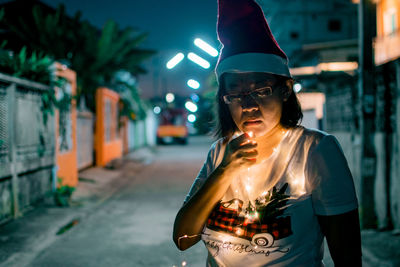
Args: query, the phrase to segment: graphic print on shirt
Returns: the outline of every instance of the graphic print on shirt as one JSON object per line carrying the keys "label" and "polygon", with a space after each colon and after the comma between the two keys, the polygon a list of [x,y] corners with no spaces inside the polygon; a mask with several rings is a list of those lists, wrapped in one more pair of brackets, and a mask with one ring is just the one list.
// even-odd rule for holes
{"label": "graphic print on shirt", "polygon": [[290,196],[285,194],[288,184],[286,182],[279,190],[275,186],[268,192],[259,197],[255,201],[255,206],[249,202],[243,209],[243,201],[239,199],[234,199],[224,202],[219,202],[211,213],[207,221],[206,226],[208,229],[243,239],[244,242],[249,242],[248,246],[239,245],[239,247],[229,242],[229,244],[218,244],[218,241],[206,241],[206,246],[213,248],[216,254],[218,254],[220,247],[237,251],[244,252],[269,255],[274,252],[286,253],[289,252],[289,248],[285,248],[274,245],[275,241],[292,235],[291,220],[291,216],[283,216],[284,212],[287,207],[287,202]]}

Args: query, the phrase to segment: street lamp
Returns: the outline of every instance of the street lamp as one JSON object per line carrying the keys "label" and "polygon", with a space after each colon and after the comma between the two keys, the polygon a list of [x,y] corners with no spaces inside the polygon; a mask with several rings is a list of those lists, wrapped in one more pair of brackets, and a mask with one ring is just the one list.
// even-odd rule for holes
{"label": "street lamp", "polygon": [[161,110],[162,109],[158,106],[156,106],[153,108],[153,112],[156,114],[160,114]]}
{"label": "street lamp", "polygon": [[185,108],[191,112],[195,113],[198,109],[197,105],[190,101],[187,101],[185,104]]}
{"label": "street lamp", "polygon": [[190,114],[188,117],[188,121],[192,123],[196,121],[196,116],[194,114]]}
{"label": "street lamp", "polygon": [[175,99],[175,97],[173,93],[170,93],[166,94],[165,100],[166,98],[167,103],[172,103]]}
{"label": "street lamp", "polygon": [[193,95],[192,93],[190,97],[192,101],[197,102],[200,100],[199,96],[197,94],[193,93]]}
{"label": "street lamp", "polygon": [[197,55],[197,54],[190,52],[188,55],[188,59],[197,64],[205,69],[211,68],[210,67],[210,63],[206,60]]}
{"label": "street lamp", "polygon": [[214,57],[218,56],[218,51],[213,47],[201,39],[200,38],[196,38],[194,41],[194,44],[207,53],[213,57]]}
{"label": "street lamp", "polygon": [[200,87],[200,83],[197,81],[193,79],[189,79],[187,82],[187,85],[193,89],[198,89]]}
{"label": "street lamp", "polygon": [[295,92],[296,93],[300,92],[302,89],[302,85],[299,83],[295,83],[293,88]]}
{"label": "street lamp", "polygon": [[177,54],[171,59],[167,62],[166,66],[168,69],[172,69],[173,68],[184,59],[184,55],[183,53],[179,53]]}

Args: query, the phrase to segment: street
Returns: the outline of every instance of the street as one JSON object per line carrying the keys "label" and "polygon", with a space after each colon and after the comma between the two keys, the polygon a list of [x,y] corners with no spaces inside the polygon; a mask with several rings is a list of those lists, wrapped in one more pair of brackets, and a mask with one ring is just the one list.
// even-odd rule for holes
{"label": "street", "polygon": [[188,266],[205,266],[206,250],[201,242],[187,251],[181,252],[176,248],[172,240],[172,229],[175,216],[197,172],[206,156],[211,140],[206,138],[192,138],[188,146],[173,145],[160,147],[153,163],[138,174],[130,171],[127,165],[124,169],[124,174],[129,178],[123,188],[100,206],[97,210],[63,235],[36,257],[28,266],[133,266],[181,266],[182,261],[186,261]]}

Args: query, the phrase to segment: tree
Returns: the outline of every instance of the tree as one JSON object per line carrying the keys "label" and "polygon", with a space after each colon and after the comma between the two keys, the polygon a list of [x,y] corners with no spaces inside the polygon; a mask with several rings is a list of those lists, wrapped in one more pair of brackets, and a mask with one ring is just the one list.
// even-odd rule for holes
{"label": "tree", "polygon": [[88,22],[81,19],[81,13],[77,12],[72,18],[66,15],[64,6],[60,5],[54,13],[45,12],[42,5],[34,5],[30,16],[19,16],[16,20],[12,13],[8,15],[6,9],[4,23],[20,40],[31,51],[42,51],[54,59],[70,66],[77,74],[78,95],[85,97],[87,106],[91,109],[95,110],[95,91],[100,86],[108,86],[113,90],[113,78],[116,72],[123,70],[127,71],[134,76],[147,72],[142,66],[143,61],[155,54],[153,50],[138,48],[148,35],[130,27],[121,29],[116,22],[111,20],[107,21],[101,31]]}

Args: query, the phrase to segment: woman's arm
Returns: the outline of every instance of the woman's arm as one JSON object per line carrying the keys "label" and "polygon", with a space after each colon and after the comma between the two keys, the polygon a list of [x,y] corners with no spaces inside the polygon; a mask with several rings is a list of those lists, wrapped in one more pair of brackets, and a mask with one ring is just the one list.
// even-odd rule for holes
{"label": "woman's arm", "polygon": [[361,241],[358,208],[349,212],[343,214],[330,216],[318,216],[318,219],[322,232],[326,237],[330,253],[336,267],[347,266],[357,267],[358,266],[362,266],[361,255]]}
{"label": "woman's arm", "polygon": [[192,246],[198,242],[206,220],[214,207],[223,196],[230,184],[231,177],[223,167],[217,167],[207,179],[203,186],[199,190],[188,202],[184,204],[177,214],[174,225],[173,239],[176,245],[180,250],[184,250]]}
{"label": "woman's arm", "polygon": [[230,185],[233,178],[233,173],[239,168],[255,162],[255,157],[257,156],[256,143],[249,140],[248,134],[245,134],[233,140],[227,144],[221,164],[210,174],[202,186],[182,207],[177,214],[174,225],[173,235],[173,239],[177,247],[181,250],[185,250],[198,242],[206,220],[218,201],[220,201]]}

